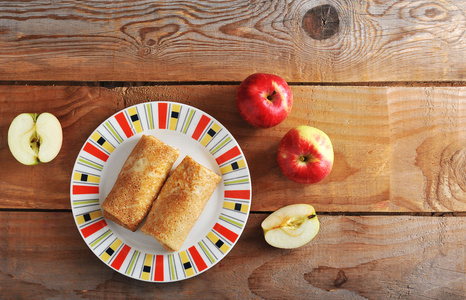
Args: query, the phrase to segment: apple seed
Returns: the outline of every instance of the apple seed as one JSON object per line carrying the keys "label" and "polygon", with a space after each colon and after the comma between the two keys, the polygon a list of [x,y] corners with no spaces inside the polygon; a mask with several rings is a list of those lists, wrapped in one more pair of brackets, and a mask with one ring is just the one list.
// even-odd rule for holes
{"label": "apple seed", "polygon": [[[30,146],[33,151],[37,154],[39,152],[40,144],[40,138],[35,131],[31,136],[30,139]],[[34,125],[35,127],[35,124]]]}

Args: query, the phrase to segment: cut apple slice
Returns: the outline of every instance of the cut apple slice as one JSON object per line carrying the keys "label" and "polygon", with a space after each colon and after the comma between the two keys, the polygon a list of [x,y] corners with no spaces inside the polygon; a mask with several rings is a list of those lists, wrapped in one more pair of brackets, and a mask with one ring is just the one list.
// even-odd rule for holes
{"label": "cut apple slice", "polygon": [[271,245],[278,248],[289,249],[300,247],[311,241],[318,233],[320,226],[315,210],[311,205],[305,204],[293,204],[281,208],[269,215],[261,224],[266,242]]}
{"label": "cut apple slice", "polygon": [[53,115],[49,113],[43,113],[39,115],[32,113],[24,113],[17,116],[12,122],[9,128],[8,135],[8,142],[9,148],[14,157],[21,163],[27,165],[34,165],[40,163],[45,163],[54,159],[58,154],[62,145],[62,129],[59,120]]}

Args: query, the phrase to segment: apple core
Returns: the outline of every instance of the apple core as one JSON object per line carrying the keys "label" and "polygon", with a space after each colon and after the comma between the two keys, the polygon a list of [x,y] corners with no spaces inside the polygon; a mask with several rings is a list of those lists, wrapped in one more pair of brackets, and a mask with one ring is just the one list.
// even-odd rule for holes
{"label": "apple core", "polygon": [[30,142],[30,146],[33,151],[37,154],[38,154],[40,146],[40,138],[38,137],[36,132],[35,131],[31,137]]}
{"label": "apple core", "polygon": [[306,218],[301,216],[294,216],[296,217],[291,217],[285,220],[280,226],[281,227],[285,227],[291,229],[296,229],[300,227],[306,220]]}

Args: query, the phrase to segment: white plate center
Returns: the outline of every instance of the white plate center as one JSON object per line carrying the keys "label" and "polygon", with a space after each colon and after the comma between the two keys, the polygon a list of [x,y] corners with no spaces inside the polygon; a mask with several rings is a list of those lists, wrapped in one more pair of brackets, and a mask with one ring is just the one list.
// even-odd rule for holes
{"label": "white plate center", "polygon": [[[148,135],[152,135],[163,142],[180,150],[180,155],[178,159],[175,163],[172,170],[179,164],[186,155],[190,155],[194,160],[218,174],[222,174],[214,158],[207,149],[198,142],[190,137],[182,133],[169,130],[155,129],[145,131],[144,134]],[[180,251],[184,250],[198,242],[205,237],[215,224],[221,212],[223,203],[224,187],[223,182],[220,182],[195,225],[189,234]],[[101,186],[99,200],[101,205],[112,188],[125,161],[141,137],[142,133],[126,140],[115,149],[105,165],[101,177]],[[135,233],[118,225],[111,221],[107,220],[108,227],[125,243],[134,248],[140,251],[150,253],[169,253],[152,237],[144,234],[138,229]]]}

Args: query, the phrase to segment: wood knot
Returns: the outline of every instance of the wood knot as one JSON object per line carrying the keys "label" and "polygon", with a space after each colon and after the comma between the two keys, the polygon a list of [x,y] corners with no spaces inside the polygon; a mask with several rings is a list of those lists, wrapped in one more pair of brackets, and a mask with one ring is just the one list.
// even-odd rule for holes
{"label": "wood knot", "polygon": [[[333,291],[336,288],[342,288],[343,285],[349,281],[349,276],[345,272],[345,270],[351,273],[350,269],[342,269],[324,266],[319,266],[318,268],[314,269],[310,272],[304,274],[304,279],[315,287],[329,291]],[[348,286],[345,287],[348,288]]]}
{"label": "wood knot", "polygon": [[440,165],[440,171],[438,176],[437,193],[438,200],[448,209],[456,211],[464,210],[466,206],[466,145],[455,142],[447,147],[442,153]]}
{"label": "wood knot", "polygon": [[339,19],[338,14],[336,10],[333,6],[327,4],[323,5],[317,6],[307,11],[303,18],[302,22],[302,26],[305,32],[312,38],[318,40],[323,40],[329,38],[338,32],[339,24]]}
{"label": "wood knot", "polygon": [[456,5],[453,1],[406,1],[407,5],[403,5],[397,13],[402,20],[412,23],[412,26],[416,28],[416,32],[423,33],[429,33],[435,36],[439,39],[448,43],[455,43],[461,40],[465,32],[466,16],[461,8]]}
{"label": "wood knot", "polygon": [[464,211],[466,208],[466,141],[459,139],[455,133],[450,136],[444,137],[443,143],[438,137],[434,137],[424,142],[418,149],[417,164],[421,169],[427,180],[426,192],[427,196],[427,202],[431,208],[437,211]]}
{"label": "wood knot", "polygon": [[151,55],[152,49],[150,47],[144,46],[139,49],[139,56],[141,56],[142,57]]}
{"label": "wood knot", "polygon": [[348,278],[343,270],[340,270],[337,275],[336,280],[335,278],[334,285],[335,287],[339,287],[345,283],[347,282]]}

